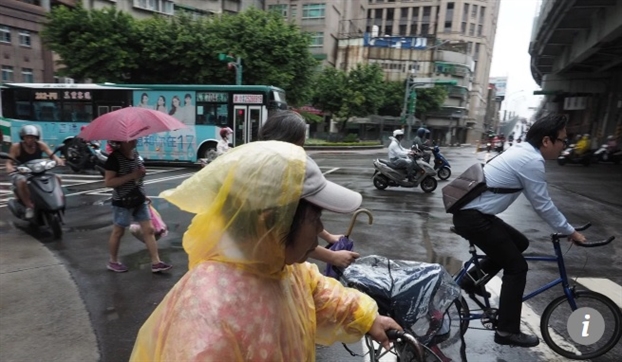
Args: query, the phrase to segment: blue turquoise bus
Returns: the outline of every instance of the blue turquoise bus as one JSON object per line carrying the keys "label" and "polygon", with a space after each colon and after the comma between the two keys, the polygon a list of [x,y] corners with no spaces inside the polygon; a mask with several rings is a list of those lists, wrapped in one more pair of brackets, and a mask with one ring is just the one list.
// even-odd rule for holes
{"label": "blue turquoise bus", "polygon": [[[151,135],[138,140],[137,149],[145,160],[195,162],[200,158],[205,158],[215,150],[220,128],[229,127],[234,130],[232,145],[237,146],[257,139],[258,131],[273,110],[287,109],[285,92],[278,87],[255,85],[242,86],[224,85],[155,85],[133,84],[79,84],[3,83],[1,89],[1,122],[5,141],[17,142],[19,130],[24,124],[32,124],[40,128],[43,140],[52,148],[69,141],[79,133],[81,127],[107,112],[130,106],[151,108],[171,115],[187,125],[185,129]],[[7,140],[6,131],[11,134]]]}

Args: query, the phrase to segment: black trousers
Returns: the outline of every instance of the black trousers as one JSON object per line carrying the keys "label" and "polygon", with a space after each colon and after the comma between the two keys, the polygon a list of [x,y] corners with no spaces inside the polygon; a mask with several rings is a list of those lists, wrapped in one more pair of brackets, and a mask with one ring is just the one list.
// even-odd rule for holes
{"label": "black trousers", "polygon": [[520,333],[520,320],[522,305],[522,298],[525,288],[528,265],[522,254],[528,247],[529,241],[523,234],[494,215],[487,215],[475,210],[463,210],[453,215],[453,221],[457,233],[473,243],[487,255],[480,263],[482,271],[493,276],[503,269],[502,287],[500,297],[497,329],[504,332],[515,333]]}

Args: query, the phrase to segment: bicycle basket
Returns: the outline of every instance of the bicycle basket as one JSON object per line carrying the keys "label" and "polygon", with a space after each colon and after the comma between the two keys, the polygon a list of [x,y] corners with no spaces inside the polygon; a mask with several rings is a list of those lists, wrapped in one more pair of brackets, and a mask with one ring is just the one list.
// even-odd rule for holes
{"label": "bicycle basket", "polygon": [[385,257],[373,255],[358,259],[343,272],[342,280],[346,286],[357,289],[371,296],[378,304],[380,313],[392,317],[407,331],[415,335],[422,344],[437,343],[449,334],[448,325],[444,316],[445,312],[454,301],[460,297],[461,293],[459,286],[454,282],[451,276],[441,265],[419,262],[399,260],[391,260]]}

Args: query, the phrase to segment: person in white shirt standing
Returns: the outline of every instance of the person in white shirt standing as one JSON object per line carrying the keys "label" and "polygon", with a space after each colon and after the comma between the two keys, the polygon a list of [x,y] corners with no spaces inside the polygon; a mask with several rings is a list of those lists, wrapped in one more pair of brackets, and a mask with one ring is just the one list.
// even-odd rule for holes
{"label": "person in white shirt standing", "polygon": [[[470,241],[482,250],[487,255],[481,262],[481,270],[491,278],[503,268],[503,282],[500,294],[497,329],[494,340],[497,344],[525,347],[533,347],[539,344],[538,336],[520,333],[520,320],[522,305],[522,296],[525,288],[528,266],[522,254],[528,247],[529,241],[522,233],[506,223],[495,215],[505,211],[518,197],[522,192],[530,202],[535,211],[557,232],[570,235],[570,241],[585,242],[585,237],[574,229],[553,203],[548,193],[545,175],[545,160],[557,158],[565,146],[566,134],[566,117],[559,115],[550,115],[537,120],[531,127],[527,134],[525,143],[518,143],[490,161],[483,169],[488,188],[507,188],[521,190],[514,193],[495,193],[487,190],[453,215],[453,222],[457,233]],[[461,287],[468,292],[480,294],[471,278],[467,276],[461,280]]]}
{"label": "person in white shirt standing", "polygon": [[422,171],[422,168],[412,159],[408,156],[413,152],[409,151],[402,147],[401,142],[404,136],[404,130],[398,129],[393,131],[393,137],[390,138],[391,142],[388,148],[388,155],[389,161],[391,161],[396,168],[406,168],[409,181],[413,181],[413,179],[416,173],[415,170]]}

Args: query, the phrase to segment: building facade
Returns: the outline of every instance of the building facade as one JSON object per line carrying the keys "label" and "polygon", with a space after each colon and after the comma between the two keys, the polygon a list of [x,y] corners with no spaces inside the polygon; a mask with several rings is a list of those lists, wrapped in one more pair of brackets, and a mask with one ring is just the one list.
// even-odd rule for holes
{"label": "building facade", "polygon": [[[366,33],[363,37],[357,38],[340,39],[337,61],[339,68],[346,71],[356,67],[357,63],[377,64],[383,69],[386,81],[404,81],[408,79],[417,84],[417,88],[434,86],[436,84],[442,84],[446,87],[448,95],[441,110],[426,114],[424,119],[407,119],[407,128],[414,131],[424,123],[431,132],[431,137],[443,144],[464,143],[467,135],[467,119],[469,99],[468,95],[472,85],[474,63],[472,57],[466,53],[466,47],[462,44],[453,44],[449,42],[435,44],[434,38],[422,37],[377,37],[373,34]],[[407,134],[407,138],[411,138],[413,134]]]}
{"label": "building facade", "polygon": [[376,25],[380,36],[408,36],[433,37],[441,41],[462,42],[466,44],[467,54],[473,58],[474,68],[472,86],[468,95],[468,112],[464,115],[465,125],[469,131],[466,137],[466,142],[473,142],[481,137],[484,130],[484,120],[487,108],[487,100],[490,69],[500,4],[500,0],[396,0],[392,1],[378,0],[369,0],[367,18],[366,32],[371,33]]}
{"label": "building facade", "polygon": [[312,40],[310,50],[314,57],[319,60],[326,66],[336,66],[337,50],[337,45],[340,34],[347,33],[362,35],[365,29],[365,17],[368,0],[265,0],[265,9],[269,11],[278,11],[288,20],[300,26],[301,30],[311,34]]}
{"label": "building facade", "polygon": [[49,11],[51,4],[50,0],[0,0],[0,64],[2,72],[2,82],[54,82],[54,66],[52,53],[44,47],[39,34],[42,31],[46,13]]}

